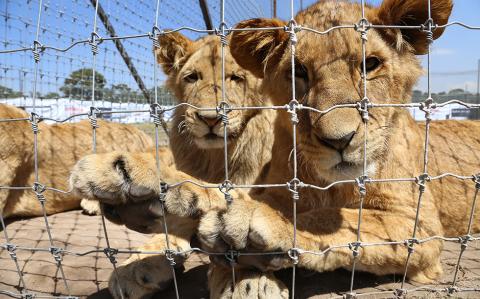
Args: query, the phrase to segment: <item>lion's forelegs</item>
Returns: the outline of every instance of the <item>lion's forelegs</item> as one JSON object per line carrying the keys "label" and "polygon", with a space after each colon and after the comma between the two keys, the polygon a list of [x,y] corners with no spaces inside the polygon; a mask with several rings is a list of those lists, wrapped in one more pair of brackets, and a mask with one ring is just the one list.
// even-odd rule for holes
{"label": "lion's forelegs", "polygon": [[[20,160],[15,159],[7,160],[0,160],[0,187],[11,187],[16,174],[19,170]],[[14,201],[18,201],[18,197],[11,196],[10,197],[11,190],[4,188],[6,189],[0,188],[0,213],[4,218],[9,217],[18,214],[18,211],[15,210],[15,202],[10,202],[7,206],[7,201],[9,198]],[[32,203],[37,204],[36,200],[32,195]],[[17,194],[21,194],[18,191]]]}
{"label": "lion's forelegs", "polygon": [[[300,265],[313,270],[326,271],[341,268],[351,269],[354,255],[358,252],[356,269],[380,275],[399,273],[403,273],[408,251],[406,246],[401,242],[412,238],[414,223],[414,215],[402,215],[388,211],[384,211],[364,209],[362,213],[362,220],[360,228],[360,239],[362,246],[357,246],[358,209],[323,209],[319,211],[313,211],[299,216],[298,227],[300,236],[297,247],[309,250],[321,251],[337,245],[348,244],[349,248],[332,249],[321,255],[301,254],[299,260]],[[409,279],[419,282],[426,283],[439,278],[442,272],[439,259],[442,246],[442,242],[436,240],[414,245],[415,250],[410,259],[407,275]],[[416,238],[420,239],[439,234],[440,230],[436,229],[435,220],[419,221]],[[401,244],[391,245],[375,245],[387,242],[397,241]]]}
{"label": "lion's forelegs", "polygon": [[[396,273],[403,273],[408,250],[401,242],[412,237],[415,216],[407,213],[367,209],[363,209],[360,239],[363,245],[356,248],[358,220],[358,210],[343,208],[321,208],[297,215],[296,248],[301,248],[298,262],[299,266],[318,271],[327,271],[339,268],[350,269],[353,263],[353,249],[358,250],[357,269],[381,275]],[[294,227],[291,219],[286,218],[276,210],[265,204],[244,203],[236,200],[225,213],[211,214],[201,220],[199,231],[204,242],[215,247],[219,236],[238,249],[246,251],[290,251],[290,255],[294,255],[296,251],[291,251],[293,244]],[[439,258],[442,245],[440,241],[434,240],[415,245],[415,251],[412,255],[409,264],[408,277],[413,280],[424,282],[438,278],[441,273]],[[293,261],[287,254],[262,256],[240,255],[239,263],[249,264],[265,271],[274,270],[291,266]],[[439,221],[426,215],[437,215],[431,211],[424,210],[417,231],[416,239],[420,239],[442,233]],[[220,219],[216,223],[221,226],[221,230],[215,233],[208,224],[212,222],[208,217]],[[399,241],[397,245],[379,245],[371,246],[371,244],[383,243]]]}
{"label": "lion's forelegs", "polygon": [[[127,298],[139,298],[165,288],[170,284],[173,278],[173,268],[181,268],[183,263],[190,253],[190,239],[194,232],[193,230],[189,232],[183,232],[181,237],[173,234],[168,234],[168,247],[167,244],[167,239],[165,234],[158,234],[153,237],[145,244],[137,249],[140,253],[135,253],[118,267],[116,273],[112,273],[109,282],[109,290],[115,298],[122,298],[120,291]],[[166,250],[168,249],[179,254],[174,254]]]}
{"label": "lion's forelegs", "polygon": [[235,282],[233,282],[232,269],[224,267],[215,263],[211,263],[208,272],[208,283],[211,299],[250,299],[270,299],[268,298],[284,299],[289,298],[289,294],[288,289],[282,282],[275,278],[272,272],[264,273],[254,269],[235,269]]}

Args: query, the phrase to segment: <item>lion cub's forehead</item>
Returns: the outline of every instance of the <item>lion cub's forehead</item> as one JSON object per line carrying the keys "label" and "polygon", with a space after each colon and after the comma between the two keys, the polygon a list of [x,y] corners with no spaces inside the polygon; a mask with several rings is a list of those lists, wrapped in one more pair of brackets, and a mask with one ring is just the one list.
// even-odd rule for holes
{"label": "lion cub's forehead", "polygon": [[[340,25],[350,25],[356,23],[358,23],[362,16],[361,4],[342,1],[332,0],[330,1],[321,1],[314,4],[298,14],[295,19],[298,24],[318,30],[323,31],[332,27]],[[371,10],[371,6],[365,6],[366,14]]]}
{"label": "lion cub's forehead", "polygon": [[[188,59],[184,67],[186,69],[196,69],[200,71],[204,68],[221,70],[221,46],[220,42],[219,37],[211,35],[202,38],[194,42],[194,49],[195,49]],[[231,67],[231,65],[235,63],[233,59],[230,54],[229,48],[225,46],[224,50],[225,58],[225,65],[226,69]]]}
{"label": "lion cub's forehead", "polygon": [[[351,28],[334,29],[326,34],[318,34],[306,31],[299,32],[298,53],[297,57],[306,63],[311,62],[317,65],[329,64],[338,60],[350,61],[353,62],[361,59],[362,53],[362,46],[360,33]],[[324,31],[335,26],[344,25],[351,25],[359,22],[362,17],[361,5],[357,3],[353,3],[341,1],[322,1],[311,6],[297,15],[296,20],[299,25],[321,31]],[[369,31],[369,47],[367,47],[367,52],[373,48],[386,51],[384,43],[378,34],[373,31]],[[366,17],[372,14],[373,10],[370,6],[366,6],[365,11]]]}

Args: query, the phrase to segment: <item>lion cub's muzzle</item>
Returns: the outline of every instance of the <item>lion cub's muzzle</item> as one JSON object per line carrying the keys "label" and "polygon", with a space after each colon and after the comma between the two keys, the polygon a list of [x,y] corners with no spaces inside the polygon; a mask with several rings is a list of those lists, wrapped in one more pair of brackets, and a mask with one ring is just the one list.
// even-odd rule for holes
{"label": "lion cub's muzzle", "polygon": [[337,138],[328,138],[324,136],[323,136],[317,132],[314,132],[315,137],[316,137],[318,142],[323,145],[330,148],[338,151],[341,153],[350,144],[356,132],[352,131],[350,132],[340,136]]}

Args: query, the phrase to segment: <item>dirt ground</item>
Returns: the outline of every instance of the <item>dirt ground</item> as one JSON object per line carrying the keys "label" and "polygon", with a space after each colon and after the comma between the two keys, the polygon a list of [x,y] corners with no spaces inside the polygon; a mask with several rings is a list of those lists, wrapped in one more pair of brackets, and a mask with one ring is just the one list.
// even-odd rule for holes
{"label": "dirt ground", "polygon": [[[71,295],[86,298],[111,298],[106,287],[112,267],[102,251],[84,256],[64,255],[63,266],[70,290]],[[100,216],[85,216],[79,211],[70,211],[49,217],[55,246],[62,247],[74,252],[84,252],[106,246]],[[28,289],[37,294],[50,295],[68,295],[52,255],[48,252],[35,252],[17,249],[17,255]],[[340,295],[349,290],[350,272],[342,270],[332,272],[316,274],[300,271],[297,275],[296,298],[327,298]],[[50,248],[43,218],[38,217],[29,219],[11,221],[6,228],[12,243],[18,246],[32,248]],[[178,276],[180,298],[209,298],[206,283],[207,257],[195,254],[186,262],[186,271]],[[476,241],[470,244],[462,260],[458,286],[480,289],[480,244]],[[367,273],[357,273],[355,277],[355,288],[357,293],[363,293],[394,289],[398,287],[401,277],[397,276],[378,277]],[[3,291],[20,293],[20,282],[13,262],[5,249],[0,249],[0,298],[10,298]],[[132,249],[147,240],[149,236],[137,233],[111,223],[106,223],[112,248]],[[441,256],[445,274],[435,287],[446,287],[451,283],[460,246],[448,242]],[[417,292],[409,294],[409,298],[436,298],[445,297],[445,294]],[[153,298],[175,298],[173,287],[157,294]],[[291,270],[285,270],[278,275],[287,285],[291,285]],[[455,293],[456,298],[480,298],[480,292],[472,293]],[[392,293],[381,295],[364,296],[370,298],[392,298]],[[128,257],[124,254],[118,254],[119,263]],[[414,288],[409,283],[407,289]],[[4,243],[3,234],[0,243]]]}

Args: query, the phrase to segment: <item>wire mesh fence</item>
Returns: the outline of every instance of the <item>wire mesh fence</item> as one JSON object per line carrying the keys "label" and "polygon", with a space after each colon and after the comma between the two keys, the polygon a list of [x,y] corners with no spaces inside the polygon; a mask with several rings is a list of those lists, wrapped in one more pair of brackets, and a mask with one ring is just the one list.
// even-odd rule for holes
{"label": "wire mesh fence", "polygon": [[[259,8],[251,3],[229,7],[223,0],[212,8],[219,12],[214,29],[202,29],[201,20],[190,15],[185,15],[186,25],[177,18],[169,21],[179,25],[168,30],[161,26],[163,18],[168,18],[169,12],[162,16],[161,11],[174,10],[178,16],[186,13],[174,5],[163,9],[161,0],[138,2],[144,11],[151,13],[147,16],[117,1],[118,15],[133,14],[144,22],[141,27],[132,26],[124,21],[125,33],[112,36],[100,29],[100,5],[102,0],[92,1],[95,10],[90,14],[65,13],[60,4],[39,0],[36,21],[17,19],[18,24],[23,24],[28,28],[27,33],[14,25],[11,30],[16,39],[7,35],[0,56],[4,58],[3,70],[5,82],[11,79],[10,71],[19,71],[19,77],[31,77],[31,85],[22,84],[21,91],[29,90],[31,98],[31,113],[27,119],[0,119],[0,122],[30,122],[34,141],[34,154],[35,182],[33,186],[0,186],[5,190],[23,189],[33,193],[42,207],[44,223],[50,246],[43,248],[30,248],[12,243],[4,219],[0,216],[4,239],[1,247],[9,253],[20,281],[20,291],[16,293],[0,290],[0,294],[21,298],[31,298],[35,296],[25,283],[17,258],[17,251],[44,251],[50,254],[57,267],[67,293],[59,296],[36,296],[54,298],[73,298],[63,268],[63,259],[65,255],[80,256],[103,253],[110,262],[114,273],[117,271],[117,255],[138,253],[149,254],[164,254],[171,263],[171,270],[177,299],[181,286],[177,281],[173,257],[191,252],[201,252],[208,255],[225,257],[231,264],[232,281],[236,282],[235,257],[241,255],[286,255],[291,259],[292,273],[290,291],[291,298],[295,297],[297,263],[301,255],[314,255],[321,256],[342,248],[350,250],[353,260],[349,290],[337,298],[350,298],[377,295],[401,297],[411,293],[422,291],[452,294],[459,292],[479,292],[478,287],[459,287],[456,282],[463,254],[469,243],[480,239],[472,235],[472,227],[476,202],[480,185],[480,175],[476,173],[466,175],[447,172],[433,176],[428,173],[429,136],[431,121],[430,113],[432,109],[455,104],[471,109],[479,109],[480,105],[455,99],[437,103],[432,99],[430,87],[430,47],[433,41],[433,30],[455,26],[460,26],[469,30],[480,30],[480,27],[454,21],[443,25],[435,24],[431,16],[431,0],[428,0],[428,19],[424,24],[412,25],[382,25],[370,23],[365,14],[365,1],[361,0],[362,16],[357,23],[334,26],[322,31],[297,24],[294,15],[294,0],[289,2],[290,19],[287,26],[277,27],[235,29],[226,19],[237,21],[245,17],[239,10],[248,10],[251,17],[259,15]],[[102,214],[102,228],[106,243],[104,248],[79,252],[73,252],[55,245],[51,231],[51,226],[45,210],[46,190],[67,193],[71,190],[59,190],[43,185],[38,176],[38,161],[42,154],[36,147],[41,135],[37,127],[39,122],[48,118],[39,112],[39,90],[52,84],[58,87],[67,76],[58,63],[60,57],[70,62],[69,71],[79,67],[91,69],[91,86],[80,91],[82,100],[90,102],[89,112],[75,113],[63,119],[49,118],[55,122],[64,122],[75,118],[86,117],[90,119],[92,131],[92,153],[96,152],[98,119],[105,115],[139,113],[147,115],[155,126],[156,154],[156,168],[159,173],[161,168],[159,153],[159,132],[162,128],[162,120],[166,113],[185,105],[201,110],[215,111],[222,116],[224,135],[225,179],[223,183],[199,185],[204,188],[214,188],[224,192],[226,202],[233,200],[230,192],[235,189],[272,188],[283,188],[291,194],[294,232],[292,248],[284,252],[239,252],[232,249],[226,252],[210,252],[196,247],[183,252],[171,248],[166,217],[163,222],[167,246],[166,250],[158,252],[142,252],[112,247],[105,220]],[[236,31],[255,31],[276,30],[288,33],[291,58],[291,102],[285,105],[276,106],[234,107],[227,101],[225,83],[225,49],[227,45],[227,35]],[[363,67],[362,72],[362,96],[356,103],[335,105],[323,110],[300,103],[297,99],[295,81],[296,47],[298,42],[297,33],[301,31],[317,35],[325,35],[336,30],[352,30],[358,33],[361,43]],[[293,175],[290,181],[273,184],[261,184],[241,185],[231,183],[228,162],[228,115],[232,110],[267,109],[287,111],[291,115],[292,133],[292,155]],[[300,181],[297,157],[297,126],[299,122],[298,112],[304,109],[323,116],[335,109],[354,108],[361,114],[365,133],[363,148],[363,173],[360,177],[338,181],[322,187]],[[178,31],[189,32],[194,36],[200,34],[216,34],[221,47],[222,68],[221,100],[216,107],[196,107],[186,103],[171,105],[161,100],[158,84],[160,77],[151,48],[159,47],[157,36],[170,34]],[[395,104],[376,102],[369,99],[366,63],[366,51],[369,29],[386,29],[419,30],[425,33],[429,50],[427,54],[427,75],[428,85],[426,98],[419,103]],[[413,108],[425,113],[425,139],[423,153],[423,171],[415,177],[401,178],[372,178],[368,177],[367,136],[370,110],[388,107],[395,109]],[[356,186],[359,194],[358,220],[356,230],[356,238],[349,243],[335,245],[316,251],[297,247],[297,203],[301,198],[299,190],[309,188],[320,191],[327,191],[335,186],[349,184]],[[368,184],[407,182],[416,184],[418,188],[416,215],[412,235],[400,240],[372,243],[362,242],[362,212]],[[433,235],[426,238],[418,238],[418,226],[425,188],[430,183],[448,177],[463,181],[471,181],[475,189],[466,234],[458,237],[448,237]],[[137,45],[140,50],[132,50],[135,62],[142,66],[149,75],[146,79],[151,90],[148,109],[103,111],[100,104],[104,90],[98,86],[99,66],[104,58],[104,71],[112,70],[117,75],[116,66],[120,62],[108,60],[117,52],[104,45],[109,41],[127,41]],[[407,253],[402,280],[396,288],[382,291],[359,293],[355,292],[355,278],[358,256],[361,249],[374,246],[395,246],[404,246]],[[454,276],[450,286],[443,288],[422,286],[406,289],[405,284],[410,261],[417,245],[438,240],[459,244],[459,253]],[[61,19],[68,18],[91,30],[89,36],[78,36],[62,29],[52,30],[51,26],[42,25],[55,14]],[[8,65],[8,55],[19,54],[25,65],[33,64],[33,72],[18,70]],[[159,199],[164,209],[162,198],[170,189],[195,182],[183,181],[170,184],[160,182],[162,191]],[[49,34],[70,39],[70,43],[60,45],[47,43],[42,38]],[[89,45],[90,57],[77,60],[79,53],[75,52],[79,45]],[[73,4],[80,6],[86,3],[73,0]],[[7,1],[11,6],[17,3]]]}

